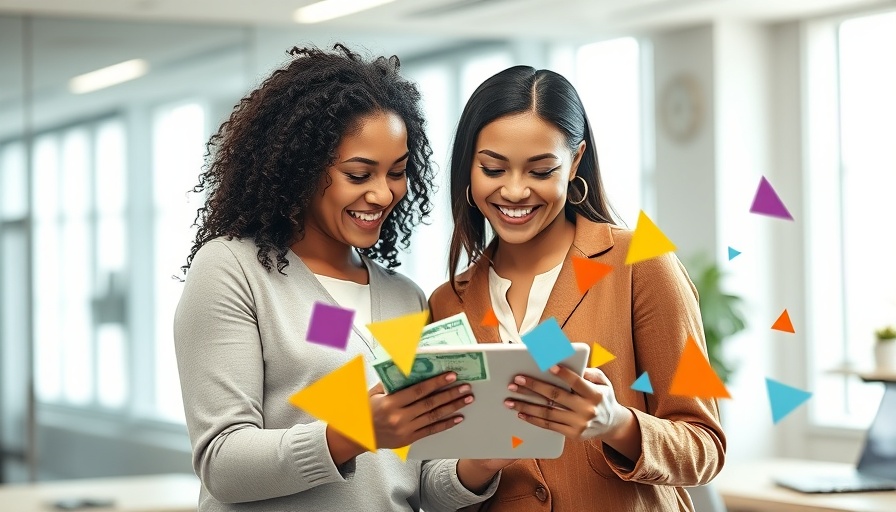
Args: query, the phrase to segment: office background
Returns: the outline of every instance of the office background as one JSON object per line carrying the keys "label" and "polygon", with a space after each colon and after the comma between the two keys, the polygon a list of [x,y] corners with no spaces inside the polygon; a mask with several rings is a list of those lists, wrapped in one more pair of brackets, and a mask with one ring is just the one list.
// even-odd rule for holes
{"label": "office background", "polygon": [[[400,0],[319,24],[294,21],[294,9],[311,2],[111,1],[1,0],[0,11],[0,481],[9,482],[192,471],[170,331],[182,284],[176,279],[190,247],[191,224],[202,198],[190,193],[203,162],[204,145],[238,100],[285,60],[292,45],[345,43],[377,55],[397,54],[407,75],[421,85],[436,161],[444,172],[452,132],[465,100],[482,80],[513,63],[562,72],[578,87],[595,129],[600,163],[611,201],[631,229],[642,208],[678,247],[678,255],[689,264],[703,254],[726,270],[725,290],[743,298],[748,328],[726,342],[726,358],[737,365],[723,409],[731,462],[776,456],[852,462],[881,395],[881,387],[828,371],[847,362],[871,368],[875,328],[896,323],[896,215],[892,199],[896,185],[896,3],[843,0]],[[430,224],[418,228],[400,269],[428,292],[443,281],[450,217],[444,185]],[[815,393],[811,401],[774,426],[764,384],[766,376]],[[793,215],[793,223],[748,213],[762,176],[766,176]],[[115,65],[121,84],[104,86],[82,75]],[[794,335],[769,329],[785,307],[794,323]],[[743,253],[729,262],[728,246]]]}

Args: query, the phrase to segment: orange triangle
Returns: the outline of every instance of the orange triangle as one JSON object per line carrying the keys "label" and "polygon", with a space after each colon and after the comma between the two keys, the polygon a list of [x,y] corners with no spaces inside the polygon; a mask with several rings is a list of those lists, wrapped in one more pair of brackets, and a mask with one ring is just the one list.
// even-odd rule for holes
{"label": "orange triangle", "polygon": [[498,327],[499,323],[494,310],[490,308],[486,313],[481,321],[481,325],[487,327]]}
{"label": "orange triangle", "polygon": [[512,448],[514,448],[514,449],[524,442],[523,441],[523,440],[515,436],[512,436]]}
{"label": "orange triangle", "polygon": [[785,309],[775,322],[771,328],[775,330],[792,333],[795,333],[795,331],[788,313],[787,309]]}
{"label": "orange triangle", "polygon": [[730,395],[724,384],[712,368],[708,360],[691,335],[687,340],[670,387],[669,394],[674,395],[703,398],[730,398]]}
{"label": "orange triangle", "polygon": [[578,286],[581,292],[584,293],[600,280],[612,271],[613,267],[609,265],[593,261],[589,259],[580,257],[573,257],[572,260]]}

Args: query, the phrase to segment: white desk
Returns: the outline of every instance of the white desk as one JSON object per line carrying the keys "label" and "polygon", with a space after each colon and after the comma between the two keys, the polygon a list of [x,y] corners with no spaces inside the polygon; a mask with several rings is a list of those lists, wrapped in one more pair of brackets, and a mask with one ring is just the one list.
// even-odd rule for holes
{"label": "white desk", "polygon": [[110,499],[115,503],[111,508],[100,508],[78,509],[84,511],[113,512],[195,512],[197,508],[200,485],[198,478],[190,474],[173,474],[167,475],[74,480],[33,484],[16,484],[0,486],[0,512],[61,512],[52,504],[60,499],[79,498]]}
{"label": "white desk", "polygon": [[805,494],[777,486],[772,481],[773,475],[805,473],[828,470],[841,471],[854,466],[850,464],[788,459],[773,459],[738,465],[726,465],[712,484],[721,495],[730,512],[896,512],[896,491],[867,493]]}

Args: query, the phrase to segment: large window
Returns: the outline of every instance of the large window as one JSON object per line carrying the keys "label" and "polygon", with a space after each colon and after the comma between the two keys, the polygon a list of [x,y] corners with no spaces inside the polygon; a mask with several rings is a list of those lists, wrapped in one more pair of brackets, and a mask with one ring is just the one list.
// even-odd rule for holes
{"label": "large window", "polygon": [[611,204],[629,228],[634,229],[642,203],[641,115],[640,96],[641,85],[639,44],[636,39],[628,37],[581,46],[577,51],[575,85],[586,108],[594,134],[602,180]]}
{"label": "large window", "polygon": [[[891,197],[896,187],[896,151],[892,142],[896,129],[896,68],[885,64],[896,61],[896,12],[847,20],[840,25],[837,35],[837,66],[831,78],[839,87],[834,89],[839,111],[829,113],[823,99],[809,104],[810,120],[830,113],[837,123],[839,167],[828,169],[822,165],[810,169],[808,195],[815,223],[810,233],[810,269],[813,292],[809,294],[816,334],[812,337],[812,353],[817,382],[815,394],[826,399],[812,403],[812,417],[816,423],[865,427],[877,407],[881,394],[880,387],[861,383],[855,379],[832,376],[825,371],[845,363],[864,369],[873,368],[874,329],[896,322],[896,268],[893,264],[896,242],[891,230],[896,223]],[[822,145],[816,143],[809,151],[827,151]]]}
{"label": "large window", "polygon": [[459,113],[463,109],[467,101],[482,82],[501,71],[513,65],[513,60],[509,52],[501,51],[478,56],[465,60],[460,67],[460,78]]}
{"label": "large window", "polygon": [[422,94],[427,136],[433,151],[432,159],[435,166],[435,181],[437,189],[431,197],[433,209],[427,223],[415,227],[408,254],[402,258],[403,263],[399,270],[414,279],[427,295],[447,280],[447,257],[450,233],[452,229],[449,184],[449,150],[453,133],[453,124],[459,116],[459,110],[453,108],[454,103],[448,99],[455,93],[450,66],[444,64],[427,66],[409,70],[408,77],[416,82]]}
{"label": "large window", "polygon": [[[206,137],[206,107],[195,102],[159,106],[150,117],[152,146],[150,187],[128,190],[127,184],[134,179],[128,165],[126,122],[118,116],[42,133],[34,139],[32,184],[34,297],[34,327],[37,397],[42,403],[91,410],[101,410],[122,416],[181,423],[184,417],[172,336],[172,319],[183,285],[177,279],[192,242],[191,225],[202,197],[186,193],[199,181]],[[140,239],[140,247],[151,247],[151,257],[138,260],[151,262],[151,271],[130,265],[134,239]],[[9,146],[3,154],[5,170],[24,165],[18,146]],[[137,327],[143,320],[129,317],[129,299],[142,303],[139,313],[154,319],[147,331]],[[21,209],[20,201],[3,202],[5,211]],[[139,292],[152,297],[147,301],[135,295]],[[16,175],[9,171],[6,181],[14,180]],[[150,234],[139,226],[153,226]],[[140,204],[152,204],[150,209],[140,209]]]}
{"label": "large window", "polygon": [[[29,318],[28,295],[28,244],[26,228],[28,208],[26,158],[24,145],[20,140],[0,144],[0,284],[0,376],[0,404],[4,408],[0,417],[0,444],[5,452],[24,449],[25,442],[23,425],[27,414],[27,402],[25,394],[21,392],[22,384],[28,378],[20,361],[26,360]],[[4,477],[4,461],[0,460],[0,478]]]}
{"label": "large window", "polygon": [[128,391],[126,372],[128,338],[124,328],[123,303],[126,266],[126,241],[124,236],[125,174],[125,139],[123,123],[117,117],[42,134],[34,139],[32,196],[33,214],[34,331],[36,362],[36,390],[38,398],[45,403],[118,409],[124,406]]}
{"label": "large window", "polygon": [[153,287],[155,300],[154,315],[154,397],[155,411],[160,418],[184,422],[184,414],[174,350],[173,327],[174,313],[183,288],[182,283],[171,276],[182,276],[180,268],[186,261],[196,231],[189,229],[195,218],[204,197],[187,192],[197,184],[203,162],[204,146],[206,139],[206,111],[200,103],[190,102],[165,106],[157,109],[153,119],[153,141],[154,257]]}

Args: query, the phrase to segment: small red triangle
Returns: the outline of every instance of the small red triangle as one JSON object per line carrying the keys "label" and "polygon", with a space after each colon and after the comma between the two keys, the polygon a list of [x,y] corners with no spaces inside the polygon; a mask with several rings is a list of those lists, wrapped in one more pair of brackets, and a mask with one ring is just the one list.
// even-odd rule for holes
{"label": "small red triangle", "polygon": [[613,267],[609,265],[593,261],[586,258],[577,257],[573,257],[572,262],[576,276],[576,280],[581,293],[584,293],[599,281],[612,271]]}
{"label": "small red triangle", "polygon": [[494,310],[490,308],[486,313],[481,321],[481,325],[487,327],[498,327],[499,323]]}
{"label": "small red triangle", "polygon": [[524,442],[523,441],[523,440],[515,436],[512,436],[512,446],[514,449]]}
{"label": "small red triangle", "polygon": [[786,308],[783,312],[775,322],[771,328],[775,330],[783,331],[784,332],[795,333],[795,331],[788,313]]}

